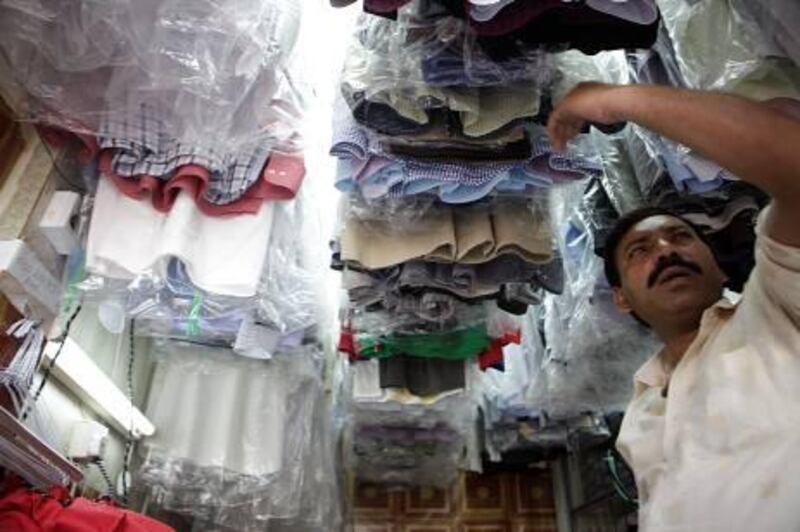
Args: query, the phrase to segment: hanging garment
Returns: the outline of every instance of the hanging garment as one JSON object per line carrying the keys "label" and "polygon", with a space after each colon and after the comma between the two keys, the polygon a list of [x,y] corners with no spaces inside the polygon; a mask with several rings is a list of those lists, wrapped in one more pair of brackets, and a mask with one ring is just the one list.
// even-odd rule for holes
{"label": "hanging garment", "polygon": [[250,297],[256,293],[267,250],[274,210],[272,204],[263,204],[256,215],[221,218],[208,217],[199,212],[194,202],[188,195],[179,194],[169,214],[160,213],[148,204],[125,197],[108,179],[101,179],[98,184],[87,244],[87,270],[91,273],[118,279],[131,279],[152,271],[161,272],[166,265],[165,260],[174,256],[182,261],[192,282],[204,290],[224,295]]}
{"label": "hanging garment", "polygon": [[[186,146],[212,145],[217,153],[236,153],[241,146],[266,146],[277,144],[293,143],[302,113],[291,57],[299,35],[302,4],[291,1],[244,2],[233,0],[195,4],[189,10],[180,2],[157,0],[144,6],[131,2],[102,6],[83,0],[53,4],[4,3],[0,11],[0,49],[14,76],[2,76],[3,94],[25,94],[27,99],[10,102],[23,118],[81,133],[99,134],[105,121],[126,122],[135,128],[143,106],[156,106],[164,111],[165,137]],[[136,132],[129,139],[141,138]]]}
{"label": "hanging garment", "polygon": [[52,488],[46,495],[21,487],[12,487],[0,495],[0,530],[19,532],[106,532],[171,532],[173,529],[151,518],[117,507],[109,501],[94,502],[82,497],[72,498],[67,489],[60,487]]}

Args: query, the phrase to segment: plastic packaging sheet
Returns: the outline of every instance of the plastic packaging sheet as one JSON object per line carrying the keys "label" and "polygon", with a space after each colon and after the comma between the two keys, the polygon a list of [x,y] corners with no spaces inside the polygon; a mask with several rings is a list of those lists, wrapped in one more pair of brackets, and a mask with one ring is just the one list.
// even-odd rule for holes
{"label": "plastic packaging sheet", "polygon": [[302,194],[297,200],[269,206],[274,212],[271,225],[259,229],[270,233],[262,240],[264,259],[253,297],[239,297],[216,293],[202,288],[194,283],[185,263],[175,258],[165,258],[150,269],[140,272],[131,279],[115,279],[94,273],[90,267],[88,277],[74,285],[85,299],[100,302],[103,322],[110,330],[119,330],[126,316],[136,319],[136,332],[141,335],[184,339],[214,345],[232,346],[241,343],[243,351],[264,350],[257,358],[266,358],[271,352],[296,345],[317,321],[321,312],[318,293],[322,288],[319,280],[323,265],[316,264],[303,247],[304,243],[316,239],[319,228],[310,223],[311,200]]}
{"label": "plastic packaging sheet", "polygon": [[361,15],[346,61],[344,80],[354,91],[364,91],[366,98],[372,100],[381,93],[400,94],[413,94],[415,90],[437,90],[433,87],[498,87],[522,82],[530,87],[543,87],[550,81],[552,74],[548,53],[536,49],[518,50],[519,55],[495,62],[479,45],[474,34],[463,20],[421,12],[426,8],[421,5],[403,9],[395,21],[367,15]]}
{"label": "plastic packaging sheet", "polygon": [[[640,365],[657,350],[658,344],[650,332],[614,307],[611,292],[603,276],[601,261],[594,251],[598,245],[575,219],[575,208],[580,197],[580,187],[559,190],[560,198],[552,201],[559,207],[553,217],[562,223],[561,244],[565,259],[566,286],[564,294],[557,297],[547,296],[543,306],[534,310],[542,316],[544,352],[541,358],[540,384],[529,389],[528,400],[554,418],[569,418],[587,411],[605,411],[624,408],[632,394],[632,377]],[[538,349],[524,338],[525,348]],[[567,231],[567,224],[572,224],[572,229]]]}
{"label": "plastic packaging sheet", "polygon": [[712,90],[731,90],[750,96],[746,80],[770,77],[773,83],[769,85],[771,92],[786,90],[788,81],[796,74],[791,74],[791,64],[781,57],[781,53],[772,45],[754,22],[741,14],[729,0],[700,0],[696,2],[687,2],[683,0],[657,0],[665,23],[674,44],[679,67],[688,85],[693,88]]}
{"label": "plastic packaging sheet", "polygon": [[356,374],[363,368],[363,363],[357,363],[358,368],[349,363],[342,385],[348,392],[345,399],[346,427],[344,435],[346,464],[359,480],[400,484],[447,486],[454,481],[460,469],[467,467],[467,448],[474,437],[475,423],[475,409],[466,392],[456,391],[431,398],[419,398],[410,394],[376,395],[364,381],[364,376]]}
{"label": "plastic packaging sheet", "polygon": [[156,434],[140,444],[143,463],[136,477],[137,481],[162,508],[238,529],[239,521],[297,517],[301,507],[305,462],[313,451],[314,408],[320,398],[321,384],[313,345],[294,356],[277,358],[267,362],[237,358],[228,350],[169,342],[161,345],[146,412],[157,428]]}
{"label": "plastic packaging sheet", "polygon": [[574,180],[601,173],[602,164],[597,154],[582,136],[570,145],[566,153],[558,153],[553,150],[543,126],[530,124],[509,129],[502,142],[487,142],[485,138],[470,140],[457,133],[426,133],[417,137],[420,142],[411,145],[398,143],[403,135],[394,135],[390,141],[371,130],[357,121],[358,112],[348,107],[343,98],[337,98],[334,104],[334,123],[331,154],[339,159],[335,185],[342,192],[358,192],[368,202],[388,197],[416,196],[422,194],[435,197],[443,202],[459,204],[474,202],[492,194],[533,195],[555,183]]}
{"label": "plastic packaging sheet", "polygon": [[292,64],[294,47],[299,33],[302,3],[293,1],[209,0],[151,0],[147,2],[116,0],[100,4],[84,0],[4,0],[0,5],[0,68],[3,91],[11,95],[12,102],[23,117],[83,134],[98,135],[107,140],[145,139],[144,147],[163,154],[187,145],[223,164],[222,154],[240,153],[249,149],[283,146],[293,152],[303,100]]}
{"label": "plastic packaging sheet", "polygon": [[763,35],[770,36],[778,48],[794,61],[795,65],[800,65],[800,36],[798,36],[797,29],[800,25],[800,6],[792,0],[732,0],[732,4],[741,15],[755,22]]}
{"label": "plastic packaging sheet", "polygon": [[[563,445],[565,432],[551,423],[576,418],[587,412],[602,412],[624,408],[631,395],[633,374],[649,355],[655,352],[657,344],[650,334],[628,316],[621,314],[614,308],[610,291],[603,278],[601,261],[594,253],[595,243],[581,222],[595,214],[584,205],[585,183],[553,190],[553,221],[558,224],[559,246],[563,255],[566,281],[563,295],[545,295],[544,304],[529,311],[522,324],[522,345],[505,347],[505,373],[500,374],[492,370],[480,375],[474,392],[483,412],[486,428],[497,433],[489,436],[489,451],[499,453],[521,443],[537,445],[547,442]],[[528,417],[527,425],[518,422]]]}

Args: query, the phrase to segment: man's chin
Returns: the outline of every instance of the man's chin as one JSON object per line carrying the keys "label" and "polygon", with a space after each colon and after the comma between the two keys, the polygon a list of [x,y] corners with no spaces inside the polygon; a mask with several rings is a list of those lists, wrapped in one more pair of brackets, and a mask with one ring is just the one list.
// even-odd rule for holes
{"label": "man's chin", "polygon": [[705,286],[699,286],[695,283],[669,283],[669,285],[657,287],[662,289],[657,296],[663,305],[667,306],[670,311],[691,314],[701,313],[714,304],[719,299],[720,294],[715,291],[711,291]]}

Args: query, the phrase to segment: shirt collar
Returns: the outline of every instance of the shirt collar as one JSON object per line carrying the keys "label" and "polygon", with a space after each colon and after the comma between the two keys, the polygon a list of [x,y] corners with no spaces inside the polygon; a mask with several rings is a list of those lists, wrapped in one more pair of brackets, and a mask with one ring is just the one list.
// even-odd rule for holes
{"label": "shirt collar", "polygon": [[[669,376],[665,370],[660,358],[663,351],[662,349],[645,362],[634,375],[634,381],[648,387],[662,387],[666,386],[669,380]],[[703,329],[707,322],[707,316],[712,313],[717,313],[726,314],[732,312],[738,305],[741,299],[741,294],[731,290],[725,289],[720,300],[704,312],[700,328]]]}
{"label": "shirt collar", "polygon": [[660,360],[661,350],[644,363],[634,375],[634,382],[649,387],[664,387],[668,381],[668,377]]}

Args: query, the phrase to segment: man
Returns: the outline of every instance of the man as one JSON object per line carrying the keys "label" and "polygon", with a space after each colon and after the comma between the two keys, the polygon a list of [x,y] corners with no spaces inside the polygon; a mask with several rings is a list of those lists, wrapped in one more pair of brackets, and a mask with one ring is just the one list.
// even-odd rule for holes
{"label": "man", "polygon": [[608,240],[606,269],[618,307],[649,324],[665,347],[636,373],[634,397],[626,413],[617,445],[635,472],[640,500],[640,525],[644,531],[800,531],[800,122],[766,105],[726,94],[697,92],[657,86],[617,86],[589,83],[580,85],[556,107],[547,126],[555,146],[560,149],[588,123],[634,122],[694,149],[772,195],[771,204],[761,213],[757,227],[756,266],[738,302],[722,296],[725,278],[703,236],[685,219],[656,210],[635,212],[623,218]]}

